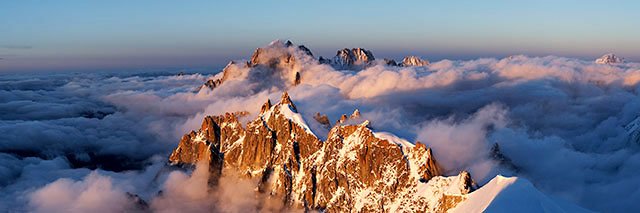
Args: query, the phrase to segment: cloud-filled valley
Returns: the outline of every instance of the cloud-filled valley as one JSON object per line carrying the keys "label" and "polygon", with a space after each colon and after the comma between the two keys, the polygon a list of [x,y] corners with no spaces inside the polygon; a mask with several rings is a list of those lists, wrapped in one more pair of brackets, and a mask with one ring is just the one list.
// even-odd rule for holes
{"label": "cloud-filled valley", "polygon": [[[442,60],[423,66],[391,66],[379,59],[358,70],[339,70],[329,64],[323,64],[300,49],[277,42],[265,47],[261,55],[266,61],[291,53],[297,59],[293,66],[275,73],[265,66],[247,67],[245,61],[230,62],[225,73],[215,71],[211,74],[187,73],[127,73],[109,72],[63,73],[0,76],[0,211],[81,212],[96,208],[106,212],[134,209],[144,206],[153,211],[169,211],[180,203],[198,210],[223,207],[219,203],[236,203],[221,211],[254,211],[258,205],[255,200],[220,200],[222,196],[241,196],[223,187],[207,192],[201,166],[193,170],[183,170],[166,165],[167,158],[183,134],[200,127],[204,116],[243,111],[250,112],[244,123],[257,117],[266,99],[276,100],[287,90],[309,127],[322,139],[329,132],[313,119],[316,113],[326,114],[331,122],[358,109],[374,129],[392,133],[413,142],[418,141],[432,148],[435,157],[450,176],[466,169],[481,186],[499,174],[527,178],[542,192],[596,211],[619,212],[640,207],[640,143],[625,127],[640,116],[640,63],[597,64],[592,61],[552,56],[534,57],[519,55],[503,58],[483,58],[465,61]],[[212,90],[202,86],[208,79],[226,79]],[[233,183],[245,192],[253,190],[245,183]],[[281,206],[260,203],[262,210]],[[499,146],[501,159],[496,158],[495,143]],[[293,82],[298,71],[300,84]]]}

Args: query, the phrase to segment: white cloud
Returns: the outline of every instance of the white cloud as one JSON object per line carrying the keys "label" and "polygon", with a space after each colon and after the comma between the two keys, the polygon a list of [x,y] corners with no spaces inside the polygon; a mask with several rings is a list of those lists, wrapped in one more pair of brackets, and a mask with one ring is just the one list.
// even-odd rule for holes
{"label": "white cloud", "polygon": [[36,212],[121,212],[133,209],[134,203],[127,196],[124,192],[113,186],[111,179],[93,172],[81,181],[74,181],[70,179],[62,178],[39,189],[30,195],[30,203]]}
{"label": "white cloud", "polygon": [[[167,208],[155,194],[160,186],[167,197],[174,196],[193,206],[209,209],[219,201],[211,197],[212,192],[198,191],[203,183],[198,170],[192,176],[177,172],[165,177],[171,180],[157,179],[149,174],[158,171],[146,166],[153,156],[166,156],[177,143],[181,134],[199,127],[203,116],[236,111],[250,111],[254,117],[267,98],[277,103],[282,91],[287,90],[303,116],[318,135],[324,131],[320,125],[314,125],[312,116],[317,112],[327,114],[332,122],[358,108],[377,130],[393,132],[412,141],[421,141],[432,147],[436,157],[449,172],[467,168],[479,180],[503,170],[487,156],[492,143],[499,143],[503,152],[519,168],[518,175],[525,176],[545,192],[568,198],[592,209],[620,211],[637,208],[638,193],[635,186],[640,185],[640,164],[636,164],[639,154],[636,144],[629,144],[623,125],[640,115],[640,64],[602,65],[571,58],[515,56],[503,59],[490,58],[464,61],[443,60],[424,67],[389,67],[377,65],[358,72],[337,70],[303,57],[294,69],[302,71],[302,84],[294,87],[286,82],[291,76],[291,70],[270,75],[269,70],[253,70],[239,66],[233,68],[237,75],[212,91],[193,92],[209,77],[197,74],[177,76],[163,74],[113,73],[62,74],[0,77],[0,151],[0,199],[0,207],[21,210],[29,203],[36,207],[76,206],[69,201],[83,201],[98,206],[102,203],[92,201],[90,196],[63,194],[68,192],[103,191],[112,196],[108,203],[120,202],[120,196],[126,192],[141,194],[156,208]],[[34,195],[31,203],[17,195],[33,191],[34,187],[42,196],[68,187],[57,200],[40,199]],[[137,178],[141,181],[158,187],[146,187],[141,183],[114,186],[114,180]],[[144,178],[120,170],[147,168]],[[100,168],[115,171],[86,176],[91,170],[76,167]],[[253,206],[254,199],[240,200],[235,199],[224,202],[238,202],[238,206]],[[105,188],[93,187],[97,183],[111,185]],[[100,111],[106,114],[102,119],[95,117]],[[227,194],[226,188],[216,193]],[[39,173],[45,167],[49,173]],[[199,201],[214,200],[213,204]]]}

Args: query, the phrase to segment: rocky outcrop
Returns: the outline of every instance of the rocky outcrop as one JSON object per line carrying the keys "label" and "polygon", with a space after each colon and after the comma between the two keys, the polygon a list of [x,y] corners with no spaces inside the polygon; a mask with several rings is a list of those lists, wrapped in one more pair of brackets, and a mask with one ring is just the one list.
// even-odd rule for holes
{"label": "rocky outcrop", "polygon": [[615,54],[609,53],[610,54],[606,54],[599,58],[595,60],[595,63],[600,64],[612,64],[623,63],[624,61],[624,59],[616,56]]}
{"label": "rocky outcrop", "polygon": [[401,66],[405,67],[416,66],[424,66],[429,65],[429,62],[420,58],[416,56],[406,56],[402,61],[400,65]]}
{"label": "rocky outcrop", "polygon": [[222,80],[220,79],[210,79],[205,82],[205,84],[201,87],[205,88],[205,87],[212,90],[219,86],[222,82]]}
{"label": "rocky outcrop", "polygon": [[288,51],[280,51],[273,46],[269,46],[272,48],[257,48],[254,52],[249,62],[249,66],[252,67],[260,66],[260,65],[268,67],[272,69],[279,69],[292,68],[296,63],[296,59],[293,54]]}
{"label": "rocky outcrop", "polygon": [[331,59],[323,58],[325,57],[320,56],[318,60],[319,63],[322,64],[330,64],[328,65],[332,64],[332,63]]}
{"label": "rocky outcrop", "polygon": [[302,80],[301,77],[300,73],[298,72],[295,73],[294,81],[294,85],[296,86],[300,84]]}
{"label": "rocky outcrop", "polygon": [[492,146],[489,153],[489,157],[494,160],[500,165],[510,170],[511,171],[518,172],[519,168],[514,164],[513,163],[511,159],[503,154],[498,143],[496,143],[492,145]]}
{"label": "rocky outcrop", "polygon": [[316,113],[313,118],[324,127],[328,129],[331,127],[331,124],[329,119],[327,115],[322,114],[318,113]]}
{"label": "rocky outcrop", "polygon": [[340,118],[336,121],[336,125],[345,124],[348,122],[352,124],[359,122],[362,122],[362,120],[359,120],[361,116],[360,111],[357,109],[355,109],[353,113],[349,116],[345,115],[347,114],[342,114]]}
{"label": "rocky outcrop", "polygon": [[626,125],[624,127],[628,134],[631,142],[634,143],[640,144],[640,116],[638,116],[638,117]]}
{"label": "rocky outcrop", "polygon": [[[299,45],[296,47],[307,55],[313,57],[313,56],[312,52],[308,48],[303,45]],[[285,44],[286,47],[289,47],[294,46],[292,42],[289,40],[287,40],[287,42]]]}
{"label": "rocky outcrop", "polygon": [[[332,59],[321,57],[316,59],[308,48],[303,45],[294,45],[290,40],[284,43],[277,40],[265,47],[257,48],[248,61],[242,62],[231,61],[227,64],[220,75],[216,75],[216,78],[207,80],[199,89],[208,89],[212,90],[218,87],[225,82],[231,79],[247,79],[256,83],[265,82],[278,82],[278,86],[296,86],[304,82],[303,76],[305,69],[305,65],[314,64],[325,64],[330,66],[337,70],[350,70],[357,71],[378,64],[372,52],[362,48],[342,49],[337,51],[336,55]],[[391,59],[383,59],[382,64],[389,66],[424,66],[430,63],[415,56],[409,56],[404,58],[401,64]],[[312,63],[301,63],[303,61]]]}
{"label": "rocky outcrop", "polygon": [[224,153],[229,151],[238,140],[244,136],[244,132],[238,118],[246,115],[246,111],[238,113],[228,113],[218,116],[209,116],[205,117],[199,131],[192,131],[182,137],[177,148],[172,153],[169,158],[169,162],[173,164],[190,165],[194,165],[199,162],[207,162],[210,166],[209,170],[211,175],[210,183],[215,184],[222,171],[224,159]]}
{"label": "rocky outcrop", "polygon": [[356,48],[350,49],[344,48],[346,49],[339,50],[335,56],[332,61],[333,66],[339,69],[345,69],[354,70],[361,69],[371,64],[375,59],[375,58],[371,52],[362,48]]}
{"label": "rocky outcrop", "polygon": [[385,59],[387,58],[383,59],[385,65],[390,66],[398,66],[398,64],[395,60],[391,59]]}
{"label": "rocky outcrop", "polygon": [[221,76],[216,79],[210,79],[199,89],[207,88],[212,90],[218,87],[225,82],[231,79],[242,79],[247,78],[251,81],[260,82],[271,82],[270,80],[274,80],[273,82],[283,82],[289,85],[299,85],[302,81],[301,74],[303,69],[299,61],[304,60],[304,56],[313,59],[313,55],[309,49],[302,45],[296,46],[289,41],[283,43],[280,41],[275,41],[265,47],[257,48],[252,55],[249,61],[241,62],[231,61],[223,68]]}
{"label": "rocky outcrop", "polygon": [[[225,174],[239,174],[243,177],[259,180],[257,187],[259,193],[265,194],[272,199],[281,200],[284,204],[293,208],[315,209],[330,212],[395,212],[400,211],[421,212],[428,211],[432,212],[445,210],[453,207],[464,199],[467,193],[474,189],[470,176],[465,172],[457,176],[444,177],[430,149],[420,143],[413,144],[387,133],[381,133],[373,131],[366,120],[356,124],[350,124],[361,117],[358,109],[344,121],[331,128],[326,140],[322,141],[313,133],[300,114],[288,94],[284,93],[279,103],[274,105],[268,99],[263,105],[259,114],[255,120],[248,122],[244,128],[237,119],[246,113],[228,113],[224,115],[206,117],[200,129],[185,135],[168,160],[173,164],[191,165],[202,160],[210,165],[212,173],[210,183],[215,184],[218,177]],[[315,119],[328,124],[328,117],[318,114]]]}
{"label": "rocky outcrop", "polygon": [[[240,78],[260,82],[260,81],[267,82],[271,79],[277,79],[272,82],[284,82],[284,86],[296,86],[304,82],[303,75],[305,67],[301,61],[315,61],[319,64],[326,64],[338,70],[361,70],[376,64],[374,55],[371,51],[361,48],[344,49],[338,50],[335,56],[331,59],[320,57],[316,59],[308,48],[302,45],[295,46],[290,40],[284,43],[280,41],[275,41],[265,47],[257,48],[254,52],[249,60],[245,62],[237,62],[233,61],[229,62],[222,71],[221,76],[214,79],[209,79],[199,88],[200,90],[206,88],[212,90],[218,87],[226,81],[230,79]],[[416,56],[406,56],[400,64],[391,59],[383,59],[382,64],[389,66],[425,66],[430,63]]]}

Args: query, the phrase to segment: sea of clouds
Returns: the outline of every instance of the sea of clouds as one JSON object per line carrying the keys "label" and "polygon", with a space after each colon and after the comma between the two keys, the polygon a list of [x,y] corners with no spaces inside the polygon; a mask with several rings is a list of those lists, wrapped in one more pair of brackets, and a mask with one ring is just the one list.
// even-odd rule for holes
{"label": "sea of clouds", "polygon": [[[249,211],[281,208],[275,204],[257,203],[253,193],[237,194],[252,191],[252,183],[239,183],[234,179],[222,179],[240,189],[232,191],[223,187],[207,191],[206,167],[185,171],[166,166],[168,156],[183,134],[198,128],[204,116],[237,111],[248,111],[253,119],[267,98],[276,103],[284,90],[288,91],[299,111],[317,135],[323,137],[328,131],[312,119],[316,112],[327,114],[332,121],[358,108],[375,130],[391,132],[410,141],[419,141],[432,147],[435,158],[451,176],[467,169],[478,183],[483,184],[498,174],[527,178],[543,192],[597,211],[617,212],[640,208],[640,149],[638,142],[633,141],[624,127],[640,115],[640,63],[605,65],[577,59],[551,56],[543,57],[514,56],[501,59],[487,58],[465,61],[442,60],[423,67],[389,67],[381,63],[359,71],[339,71],[290,48],[275,45],[269,54],[280,54],[284,51],[293,51],[299,57],[295,69],[301,71],[302,84],[294,86],[287,80],[295,74],[285,72],[273,74],[267,69],[243,67],[240,62],[227,68],[235,75],[214,90],[198,90],[205,80],[222,75],[189,74],[136,72],[106,72],[0,75],[0,211],[72,212],[101,211],[127,211],[145,205],[155,211],[219,209],[225,211]],[[495,143],[499,145],[504,161],[497,161],[491,150]]]}

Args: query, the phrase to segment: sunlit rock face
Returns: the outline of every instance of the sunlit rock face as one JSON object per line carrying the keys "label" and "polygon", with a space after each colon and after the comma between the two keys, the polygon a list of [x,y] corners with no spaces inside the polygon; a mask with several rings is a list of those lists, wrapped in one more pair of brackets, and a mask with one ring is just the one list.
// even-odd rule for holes
{"label": "sunlit rock face", "polygon": [[404,67],[429,65],[429,62],[416,56],[407,56],[400,62],[390,59],[384,59],[377,61],[372,52],[363,48],[346,48],[338,50],[335,56],[331,58],[320,57],[315,58],[312,52],[306,47],[302,45],[295,45],[291,41],[283,42],[277,40],[264,47],[257,48],[248,61],[231,61],[224,68],[221,73],[207,80],[198,90],[206,89],[213,90],[225,82],[231,80],[247,80],[252,83],[269,87],[274,86],[281,88],[296,86],[305,82],[304,73],[316,68],[311,66],[320,65],[326,65],[335,70],[340,70],[359,71],[373,66],[380,65],[395,67],[400,66]]}
{"label": "sunlit rock face", "polygon": [[402,61],[400,65],[405,67],[414,66],[424,66],[429,65],[429,62],[420,58],[416,56],[406,56]]}
{"label": "sunlit rock face", "polygon": [[314,120],[323,126],[324,128],[329,129],[331,126],[330,120],[329,120],[328,116],[324,114],[316,113],[314,116]]}
{"label": "sunlit rock face", "polygon": [[339,50],[336,55],[333,59],[332,64],[336,69],[349,69],[347,70],[361,69],[371,64],[375,59],[375,58],[371,52],[362,48],[356,48],[350,49],[344,48],[346,49]]}
{"label": "sunlit rock face", "polygon": [[267,84],[281,83],[285,86],[292,85],[297,85],[302,82],[301,75],[303,68],[300,61],[307,60],[315,60],[312,53],[309,49],[302,45],[295,46],[291,41],[283,42],[276,40],[265,47],[257,48],[252,55],[249,61],[240,62],[236,61],[231,61],[223,68],[221,76],[216,76],[205,83],[200,89],[206,88],[213,90],[228,80],[237,79],[249,79],[250,81]]}
{"label": "sunlit rock face", "polygon": [[[168,160],[174,164],[192,165],[202,160],[210,164],[212,174],[210,183],[215,184],[218,177],[225,174],[239,174],[243,178],[249,178],[259,180],[256,186],[258,192],[283,203],[291,208],[321,210],[329,212],[361,211],[370,212],[425,212],[445,211],[466,199],[466,195],[476,188],[468,172],[461,172],[459,176],[444,177],[430,149],[421,143],[414,144],[388,133],[376,132],[369,127],[369,120],[351,124],[361,118],[358,110],[344,120],[331,128],[326,141],[322,141],[310,129],[287,93],[284,93],[279,103],[274,105],[269,101],[265,102],[258,117],[243,127],[237,119],[246,113],[229,113],[219,116],[209,116],[205,118],[200,129],[186,134]],[[329,125],[328,120],[318,113],[318,118]]]}
{"label": "sunlit rock face", "polygon": [[[284,82],[285,86],[291,85],[295,86],[305,81],[301,77],[305,69],[303,61],[320,64],[327,64],[336,69],[347,70],[361,70],[373,64],[375,58],[371,52],[362,48],[344,49],[337,51],[336,55],[331,59],[320,57],[316,59],[310,49],[302,45],[294,45],[291,41],[283,42],[276,40],[265,47],[257,48],[248,61],[240,62],[232,61],[228,63],[222,71],[221,75],[208,80],[200,89],[207,88],[211,90],[216,88],[226,81],[233,79],[243,79],[247,78],[254,81],[272,82]],[[391,65],[395,66],[397,65],[394,61]]]}
{"label": "sunlit rock face", "polygon": [[610,64],[623,63],[624,61],[624,59],[616,56],[615,54],[611,53],[607,54],[606,54],[599,58],[595,60],[595,63],[600,64]]}

